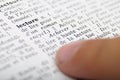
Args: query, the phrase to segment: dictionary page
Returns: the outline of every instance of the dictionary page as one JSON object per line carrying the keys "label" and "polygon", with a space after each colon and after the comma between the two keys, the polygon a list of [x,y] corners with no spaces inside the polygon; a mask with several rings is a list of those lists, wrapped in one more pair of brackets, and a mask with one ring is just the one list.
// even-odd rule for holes
{"label": "dictionary page", "polygon": [[120,0],[0,0],[0,80],[73,80],[73,79],[65,75],[57,68],[55,59],[56,53],[57,50],[62,46],[71,42],[79,40],[97,39],[102,38],[109,38],[116,37],[120,35]]}

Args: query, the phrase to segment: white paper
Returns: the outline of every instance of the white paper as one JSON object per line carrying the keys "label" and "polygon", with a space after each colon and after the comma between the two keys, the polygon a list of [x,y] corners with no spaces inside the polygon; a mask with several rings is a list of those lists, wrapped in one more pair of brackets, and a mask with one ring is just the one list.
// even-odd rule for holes
{"label": "white paper", "polygon": [[57,67],[55,63],[55,59],[56,51],[62,46],[73,41],[82,40],[94,39],[105,38],[109,38],[116,37],[120,35],[120,0],[0,0],[0,80],[73,80],[67,76],[64,75]]}

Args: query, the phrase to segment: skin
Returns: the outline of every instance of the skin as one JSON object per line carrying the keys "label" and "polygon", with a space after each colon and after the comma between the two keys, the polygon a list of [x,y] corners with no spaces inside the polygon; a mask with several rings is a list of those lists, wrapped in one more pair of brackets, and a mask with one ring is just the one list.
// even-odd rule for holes
{"label": "skin", "polygon": [[112,39],[105,39],[93,40],[79,41],[68,44],[59,49],[58,53],[57,51],[57,57],[56,55],[57,60],[57,64],[61,71],[65,74],[72,77],[80,79],[91,80],[120,80],[120,38],[114,38]]}

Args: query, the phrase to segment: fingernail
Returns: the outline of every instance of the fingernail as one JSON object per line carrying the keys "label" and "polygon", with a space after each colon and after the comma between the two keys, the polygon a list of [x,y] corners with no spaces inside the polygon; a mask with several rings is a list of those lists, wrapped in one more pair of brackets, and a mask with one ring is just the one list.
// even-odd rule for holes
{"label": "fingernail", "polygon": [[79,42],[81,41],[76,41],[78,42],[73,42],[64,46],[58,51],[58,55],[57,60],[58,64],[62,64],[67,62],[72,59],[72,58],[76,53],[78,49],[80,49],[81,46],[82,48],[83,41]]}

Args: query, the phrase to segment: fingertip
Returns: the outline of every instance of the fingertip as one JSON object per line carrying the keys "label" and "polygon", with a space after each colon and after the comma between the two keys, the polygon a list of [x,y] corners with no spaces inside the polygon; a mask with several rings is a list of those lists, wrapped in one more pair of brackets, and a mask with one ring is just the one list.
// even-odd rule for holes
{"label": "fingertip", "polygon": [[96,50],[94,50],[99,48],[97,48],[100,43],[98,44],[97,42],[99,41],[95,40],[90,40],[88,41],[80,41],[69,44],[64,46],[58,50],[56,58],[57,58],[57,64],[61,71],[64,73],[73,77],[86,78],[93,78],[94,74],[90,74],[94,71],[91,71],[95,68],[93,59],[96,58]]}
{"label": "fingertip", "polygon": [[76,52],[82,45],[83,41],[76,41],[78,42],[73,42],[69,44],[67,44],[61,47],[57,52],[57,56],[56,56],[58,64],[62,64],[66,63],[74,56]]}

